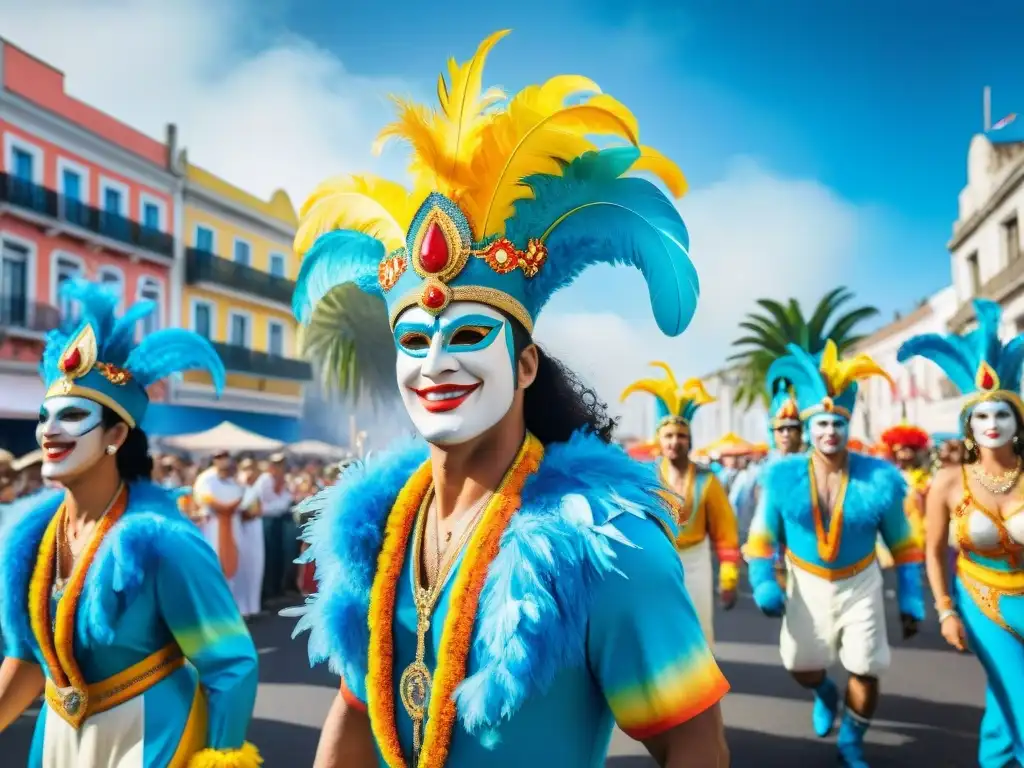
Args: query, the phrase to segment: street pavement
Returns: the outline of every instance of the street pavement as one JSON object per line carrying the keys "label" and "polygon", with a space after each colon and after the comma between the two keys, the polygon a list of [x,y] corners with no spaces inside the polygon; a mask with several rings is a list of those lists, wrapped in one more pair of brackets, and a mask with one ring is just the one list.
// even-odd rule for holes
{"label": "street pavement", "polygon": [[[897,768],[917,764],[937,768],[966,768],[976,764],[977,733],[984,697],[984,679],[976,659],[946,650],[932,616],[919,636],[905,645],[892,630],[893,666],[883,680],[883,697],[868,739],[868,760],[873,768]],[[779,621],[762,617],[746,597],[732,612],[718,615],[716,655],[733,688],[723,704],[734,768],[813,768],[836,765],[833,741],[815,739],[810,726],[810,698],[789,679],[779,664],[777,645]],[[260,618],[251,626],[261,657],[261,682],[250,738],[261,748],[267,768],[304,768],[311,766],[322,720],[337,689],[337,680],[324,669],[310,670],[306,662],[304,642],[289,639],[294,620],[275,617]],[[24,766],[36,710],[32,710],[0,737],[0,766]],[[614,735],[606,768],[649,768],[654,765],[641,747],[620,733]],[[894,604],[890,601],[890,628],[899,627]]]}

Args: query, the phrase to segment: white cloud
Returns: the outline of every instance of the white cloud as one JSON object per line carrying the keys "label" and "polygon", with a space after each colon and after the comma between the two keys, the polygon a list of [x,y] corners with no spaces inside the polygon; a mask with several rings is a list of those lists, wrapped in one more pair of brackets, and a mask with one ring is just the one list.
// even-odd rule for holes
{"label": "white cloud", "polygon": [[398,80],[367,78],[349,73],[338,56],[262,21],[252,4],[231,0],[0,0],[0,29],[5,38],[64,71],[70,94],[161,140],[168,122],[178,124],[191,161],[266,199],[277,188],[287,189],[297,206],[312,186],[327,175],[353,170],[375,170],[389,176],[401,171],[402,158],[393,153],[376,163],[368,154],[372,139],[390,113],[385,93],[410,89]]}
{"label": "white cloud", "polygon": [[[695,319],[682,336],[671,340],[660,333],[651,319],[627,321],[615,313],[567,313],[561,301],[558,310],[540,319],[537,337],[596,388],[621,418],[624,432],[639,433],[646,429],[649,406],[640,395],[619,406],[618,395],[631,381],[649,374],[648,363],[653,360],[668,361],[680,378],[707,374],[723,363],[743,315],[754,308],[756,298],[800,299],[807,312],[820,295],[841,283],[864,227],[872,225],[873,211],[850,204],[817,181],[781,178],[748,159],[739,159],[720,182],[693,191],[679,204],[691,233],[691,251],[701,279],[701,294]],[[631,281],[620,288],[624,303],[646,303],[646,290],[640,281]]]}

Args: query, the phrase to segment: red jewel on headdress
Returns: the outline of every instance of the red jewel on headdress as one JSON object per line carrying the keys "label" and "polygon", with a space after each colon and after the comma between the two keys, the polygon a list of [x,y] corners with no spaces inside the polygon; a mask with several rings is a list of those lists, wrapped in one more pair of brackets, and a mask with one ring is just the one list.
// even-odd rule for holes
{"label": "red jewel on headdress", "polygon": [[77,347],[69,351],[62,359],[60,365],[62,372],[67,373],[75,371],[81,363],[81,354]]}
{"label": "red jewel on headdress", "polygon": [[440,272],[447,266],[450,256],[449,246],[443,232],[436,222],[431,221],[420,245],[420,264],[425,271],[434,274]]}
{"label": "red jewel on headdress", "polygon": [[446,301],[446,297],[442,289],[434,285],[426,287],[424,292],[422,301],[425,306],[431,309],[439,309],[443,307]]}
{"label": "red jewel on headdress", "polygon": [[986,368],[982,373],[980,380],[980,388],[987,391],[993,389],[995,385],[995,380],[990,370]]}

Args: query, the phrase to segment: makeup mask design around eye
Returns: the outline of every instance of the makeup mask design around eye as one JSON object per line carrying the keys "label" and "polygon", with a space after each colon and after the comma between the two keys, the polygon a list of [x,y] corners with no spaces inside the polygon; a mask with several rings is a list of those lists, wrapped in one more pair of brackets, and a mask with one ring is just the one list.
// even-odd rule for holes
{"label": "makeup mask design around eye", "polygon": [[80,475],[94,466],[103,457],[105,450],[102,422],[102,406],[87,398],[59,396],[46,399],[41,406],[36,433],[37,441],[43,452],[42,476],[51,481],[64,482]]}
{"label": "makeup mask design around eye", "polygon": [[418,307],[409,308],[399,318],[394,331],[395,342],[398,350],[396,372],[402,398],[413,424],[427,441],[439,445],[457,445],[478,437],[499,422],[510,410],[516,389],[513,336],[509,322],[495,309],[476,302],[454,302],[436,318]]}
{"label": "makeup mask design around eye", "polygon": [[979,402],[972,410],[969,418],[970,430],[974,440],[979,446],[991,449],[999,448],[1009,443],[1017,432],[1019,427],[1016,416],[1011,406],[1007,402],[996,400]]}
{"label": "makeup mask design around eye", "polygon": [[811,444],[816,451],[826,455],[838,453],[846,448],[848,440],[848,423],[845,418],[834,414],[818,414],[811,417],[808,426],[808,430]]}

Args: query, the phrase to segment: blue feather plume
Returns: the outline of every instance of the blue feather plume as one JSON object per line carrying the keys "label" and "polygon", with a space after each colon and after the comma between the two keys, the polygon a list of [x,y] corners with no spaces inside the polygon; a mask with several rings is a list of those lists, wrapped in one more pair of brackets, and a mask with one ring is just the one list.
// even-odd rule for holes
{"label": "blue feather plume", "polygon": [[598,263],[631,265],[641,270],[647,283],[652,309],[660,330],[669,335],[679,335],[687,326],[695,313],[700,284],[689,254],[689,235],[677,208],[656,185],[642,178],[623,176],[640,156],[636,147],[618,147],[586,153],[568,164],[561,176],[540,174],[525,178],[522,183],[532,189],[533,197],[516,201],[514,215],[506,223],[506,237],[519,244],[547,232],[548,257],[543,269],[526,283],[527,308],[535,317],[554,293],[570,284],[585,268]]}
{"label": "blue feather plume", "polygon": [[821,402],[829,393],[819,369],[819,362],[816,357],[797,345],[787,344],[788,354],[775,360],[770,367],[766,377],[769,391],[778,394],[785,381],[785,388],[793,387],[802,410],[807,407]]}
{"label": "blue feather plume", "polygon": [[225,383],[225,370],[219,355],[209,341],[194,332],[182,329],[164,329],[148,335],[131,351],[124,366],[144,388],[178,372],[199,370],[208,371],[217,394],[221,393]]}
{"label": "blue feather plume", "polygon": [[999,332],[1002,311],[998,304],[990,300],[978,298],[973,301],[978,323],[977,327],[966,335],[929,333],[912,337],[904,342],[897,354],[898,361],[902,363],[916,356],[924,357],[934,363],[943,371],[962,394],[967,395],[977,391],[976,376],[982,362],[987,363],[997,374],[1002,389],[1019,394],[1024,363],[1024,333],[1003,344],[1000,339]]}
{"label": "blue feather plume", "polygon": [[293,297],[293,313],[302,324],[308,324],[321,299],[337,286],[354,282],[363,292],[380,296],[378,281],[378,267],[385,255],[384,245],[378,240],[364,233],[351,230],[336,230],[320,236],[303,258]]}

